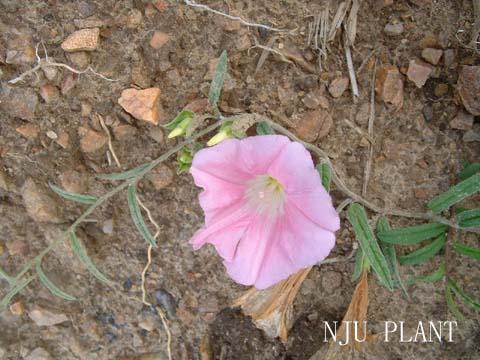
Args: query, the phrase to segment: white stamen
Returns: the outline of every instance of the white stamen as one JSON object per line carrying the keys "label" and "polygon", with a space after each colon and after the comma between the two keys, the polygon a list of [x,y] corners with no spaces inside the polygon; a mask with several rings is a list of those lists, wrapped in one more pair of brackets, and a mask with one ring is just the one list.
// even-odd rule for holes
{"label": "white stamen", "polygon": [[251,180],[247,185],[247,189],[245,195],[249,205],[260,214],[265,215],[271,218],[275,218],[283,213],[284,209],[284,200],[285,196],[282,184],[275,178],[269,175],[260,175]]}

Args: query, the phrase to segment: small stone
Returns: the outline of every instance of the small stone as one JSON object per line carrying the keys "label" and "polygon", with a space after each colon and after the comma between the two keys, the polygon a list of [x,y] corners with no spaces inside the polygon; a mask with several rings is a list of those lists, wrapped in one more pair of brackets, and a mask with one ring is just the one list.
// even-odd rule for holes
{"label": "small stone", "polygon": [[28,243],[22,240],[15,240],[7,243],[7,248],[11,256],[23,256],[28,254],[29,252],[29,248]]}
{"label": "small stone", "polygon": [[463,141],[466,142],[480,142],[480,132],[477,132],[473,130],[469,130],[467,131],[466,131],[463,137]]}
{"label": "small stone", "polygon": [[135,137],[137,130],[136,128],[130,125],[124,124],[126,125],[120,125],[113,128],[113,134],[115,139],[121,141],[127,140]]}
{"label": "small stone", "polygon": [[177,69],[172,69],[167,72],[166,75],[167,80],[173,85],[177,86],[180,85],[182,80],[180,75]]}
{"label": "small stone", "polygon": [[40,87],[40,95],[45,102],[47,103],[51,103],[58,99],[60,95],[58,88],[56,86],[49,84],[45,84]]}
{"label": "small stone", "polygon": [[54,81],[56,78],[58,74],[58,71],[56,67],[50,66],[45,66],[47,67],[43,67],[42,70],[46,78],[50,81]]}
{"label": "small stone", "polygon": [[85,51],[78,51],[76,52],[68,53],[67,56],[70,61],[76,67],[80,70],[87,68],[90,63],[90,55]]}
{"label": "small stone", "polygon": [[149,332],[155,330],[156,326],[155,327],[155,322],[151,317],[147,317],[147,318],[139,322],[139,327]]}
{"label": "small stone", "polygon": [[418,88],[422,88],[425,84],[431,74],[433,70],[432,66],[421,60],[417,59],[412,59],[414,60],[410,60],[408,69],[407,74],[408,79],[414,83]]}
{"label": "small stone", "polygon": [[169,318],[171,319],[176,316],[177,306],[177,302],[175,298],[171,293],[166,290],[162,288],[156,291],[155,292],[156,305],[161,305],[166,312]]}
{"label": "small stone", "polygon": [[38,97],[34,90],[30,88],[14,88],[6,87],[0,90],[0,113],[4,113],[13,117],[17,117],[26,120],[31,120],[35,119],[35,113],[38,102]]}
{"label": "small stone", "polygon": [[104,147],[107,141],[107,140],[104,134],[91,129],[83,128],[79,128],[78,132],[81,138],[80,142],[81,150],[85,153],[92,153],[97,151]]}
{"label": "small stone", "polygon": [[329,91],[332,96],[332,97],[337,98],[341,96],[345,91],[348,87],[349,83],[349,81],[348,77],[341,77],[334,79],[330,84],[328,88]]}
{"label": "small stone", "polygon": [[444,66],[448,69],[454,67],[456,55],[454,49],[448,49],[444,51],[443,56],[444,62]]}
{"label": "small stone", "polygon": [[40,130],[36,125],[29,123],[27,124],[21,125],[20,127],[16,128],[16,131],[24,137],[28,139],[33,139],[37,138]]}
{"label": "small stone", "polygon": [[442,83],[435,85],[434,93],[436,97],[441,97],[445,96],[448,92],[449,90],[449,86],[446,84]]}
{"label": "small stone", "polygon": [[252,45],[249,35],[247,33],[238,37],[235,42],[235,46],[238,51],[244,51],[249,49]]}
{"label": "small stone", "polygon": [[164,0],[158,0],[153,2],[154,7],[161,13],[168,9],[169,5],[169,3]]}
{"label": "small stone", "polygon": [[81,116],[84,117],[88,117],[90,114],[92,110],[92,105],[90,103],[86,102],[82,102],[81,105]]}
{"label": "small stone", "polygon": [[370,114],[370,104],[368,103],[363,103],[359,108],[355,116],[355,119],[358,124],[363,126],[367,125],[369,120]]}
{"label": "small stone", "polygon": [[404,31],[404,27],[403,23],[399,23],[393,24],[389,23],[385,26],[384,31],[385,33],[390,36],[397,36],[401,35]]}
{"label": "small stone", "polygon": [[329,107],[329,102],[327,98],[325,96],[316,94],[315,92],[309,92],[303,99],[303,101],[306,107],[310,109],[316,109],[320,107],[324,109],[328,109]]}
{"label": "small stone", "polygon": [[197,99],[190,102],[185,106],[184,110],[189,110],[196,114],[203,114],[211,109],[210,103],[209,103],[208,99]]}
{"label": "small stone", "polygon": [[61,212],[56,200],[46,193],[44,189],[40,187],[29,177],[25,182],[21,190],[23,199],[28,215],[34,220],[38,222],[53,223],[62,223],[63,221],[61,216]]}
{"label": "small stone", "polygon": [[468,130],[472,129],[474,121],[474,116],[464,111],[459,111],[457,115],[453,119],[450,123],[450,127],[454,129],[463,130]]}
{"label": "small stone", "polygon": [[150,138],[151,138],[157,142],[157,143],[162,144],[164,143],[164,136],[163,132],[160,128],[156,127],[155,127],[151,129],[148,134]]}
{"label": "small stone", "polygon": [[61,94],[63,95],[67,95],[75,86],[77,82],[78,75],[73,73],[68,73],[64,78],[61,84]]}
{"label": "small stone", "polygon": [[77,171],[73,170],[65,170],[60,176],[60,183],[63,189],[67,191],[76,193],[81,194],[85,194],[88,190],[88,177],[85,173],[81,173]]}
{"label": "small stone", "polygon": [[64,314],[60,313],[55,313],[48,310],[37,307],[30,311],[28,314],[31,320],[35,322],[37,326],[53,326],[68,321],[68,317]]}
{"label": "small stone", "polygon": [[61,45],[62,49],[67,52],[84,51],[93,51],[97,49],[99,40],[99,36],[100,32],[99,28],[89,28],[76,31],[70,35],[65,39]]}
{"label": "small stone", "polygon": [[56,143],[64,149],[68,149],[69,147],[69,137],[68,133],[61,131],[59,134],[57,140],[56,138]]}
{"label": "small stone", "polygon": [[323,110],[315,110],[306,112],[298,119],[295,127],[297,135],[302,139],[308,142],[313,142],[319,138],[323,138],[328,134],[333,123],[333,121],[330,115],[327,111]]}
{"label": "small stone", "polygon": [[158,124],[160,119],[163,118],[163,110],[159,104],[159,100],[161,92],[159,88],[151,88],[143,90],[139,90],[132,88],[123,90],[118,102],[122,108],[136,118],[140,120],[146,121],[156,125]]}
{"label": "small stone", "polygon": [[113,234],[114,223],[113,219],[108,219],[102,223],[102,230],[105,234],[109,235]]}
{"label": "small stone", "polygon": [[457,89],[463,104],[467,111],[475,116],[480,116],[480,66],[467,66],[465,65],[460,68],[459,76],[457,84]]}
{"label": "small stone", "polygon": [[51,139],[54,140],[58,139],[58,135],[53,131],[50,130],[46,132],[46,136]]}
{"label": "small stone", "polygon": [[54,358],[44,349],[39,347],[35,349],[24,359],[27,360],[54,360]]}
{"label": "small stone", "polygon": [[359,143],[360,148],[361,147],[365,147],[364,148],[369,146],[370,144],[370,142],[364,137],[362,137]]}
{"label": "small stone", "polygon": [[439,49],[431,48],[426,48],[422,50],[422,57],[428,62],[433,65],[437,65],[439,63],[441,56],[442,58],[443,51]]}
{"label": "small stone", "polygon": [[11,304],[9,308],[11,313],[14,315],[19,316],[23,315],[25,309],[23,305],[23,304],[19,301],[16,302]]}
{"label": "small stone", "polygon": [[434,114],[433,108],[431,105],[427,104],[422,108],[422,113],[426,122],[430,122],[433,120]]}
{"label": "small stone", "polygon": [[134,29],[138,27],[142,22],[143,18],[143,16],[140,10],[136,9],[131,9],[127,16],[126,24],[127,28]]}
{"label": "small stone", "polygon": [[414,194],[415,198],[419,199],[424,200],[430,197],[430,195],[428,191],[424,188],[418,188],[414,189]]}
{"label": "small stone", "polygon": [[169,41],[170,37],[169,35],[163,32],[159,31],[155,31],[150,41],[150,46],[154,49],[158,50],[162,47]]}
{"label": "small stone", "polygon": [[403,78],[397,67],[393,65],[385,65],[380,68],[377,74],[375,89],[378,95],[385,103],[389,103],[393,105],[398,109],[403,106],[403,91],[404,87]]}
{"label": "small stone", "polygon": [[161,164],[146,175],[146,179],[150,181],[153,186],[157,191],[162,189],[166,187],[172,183],[174,176],[173,172],[167,165]]}

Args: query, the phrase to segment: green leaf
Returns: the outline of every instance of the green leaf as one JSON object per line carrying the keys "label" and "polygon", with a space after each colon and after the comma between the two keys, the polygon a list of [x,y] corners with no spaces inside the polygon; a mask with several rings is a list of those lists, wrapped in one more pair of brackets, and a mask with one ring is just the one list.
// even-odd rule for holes
{"label": "green leaf", "polygon": [[406,282],[408,286],[412,285],[418,282],[424,282],[431,283],[436,282],[442,280],[445,274],[445,264],[443,263],[442,262],[438,269],[433,272],[434,273],[428,274],[423,276],[411,277]]}
{"label": "green leaf", "polygon": [[184,110],[177,114],[177,115],[174,119],[165,125],[164,126],[166,129],[171,130],[175,129],[183,120],[194,117],[194,113],[192,111],[188,110]]}
{"label": "green leaf", "polygon": [[363,270],[367,268],[368,269],[369,267],[368,260],[367,260],[361,247],[359,247],[356,252],[354,270],[352,276],[352,281],[356,281],[360,276]]}
{"label": "green leaf", "polygon": [[480,261],[480,248],[470,247],[460,243],[456,241],[453,247],[455,251],[459,253]]}
{"label": "green leaf", "polygon": [[439,213],[447,209],[454,204],[459,202],[467,197],[472,195],[479,191],[480,191],[480,173],[478,173],[467,178],[467,179],[452,187],[447,191],[439,195],[431,200],[426,206],[435,213]]}
{"label": "green leaf", "polygon": [[66,199],[72,201],[85,204],[91,204],[95,203],[98,199],[97,197],[90,195],[84,195],[71,192],[62,189],[52,184],[49,184],[49,187],[56,193]]}
{"label": "green leaf", "polygon": [[388,264],[368,223],[367,217],[364,207],[357,203],[353,203],[349,208],[347,212],[347,216],[353,227],[357,241],[358,241],[365,255],[373,270],[381,280],[382,283],[386,285],[386,288],[393,289],[393,282],[391,273]]}
{"label": "green leaf", "polygon": [[322,184],[327,191],[328,192],[329,192],[331,187],[332,171],[329,165],[325,163],[320,163],[316,168],[321,178]]}
{"label": "green leaf", "polygon": [[429,260],[433,257],[444,247],[446,239],[446,234],[444,233],[436,239],[429,244],[407,255],[401,256],[399,257],[399,261],[401,265],[414,265],[423,263]]}
{"label": "green leaf", "polygon": [[133,221],[137,229],[140,233],[146,242],[156,248],[156,242],[149,230],[143,218],[137,199],[136,187],[135,183],[128,186],[128,204]]}
{"label": "green leaf", "polygon": [[70,244],[73,251],[79,259],[91,273],[94,276],[99,280],[109,285],[113,285],[112,281],[110,280],[98,270],[91,259],[88,255],[85,247],[81,241],[76,235],[74,231],[70,231],[69,236]]}
{"label": "green leaf", "polygon": [[461,298],[464,303],[472,308],[477,311],[480,311],[480,304],[479,302],[474,300],[474,299],[464,292],[464,290],[458,286],[458,284],[452,279],[448,279],[448,284],[457,295]]}
{"label": "green leaf", "polygon": [[377,235],[381,241],[394,244],[405,245],[409,245],[417,243],[421,241],[436,237],[442,234],[447,230],[448,226],[438,223],[430,223],[426,224],[396,229],[384,231],[378,231]]}
{"label": "green leaf", "polygon": [[5,272],[0,268],[0,278],[2,278],[8,282],[10,284],[12,284],[16,281]]}
{"label": "green leaf", "polygon": [[17,294],[29,284],[35,277],[36,276],[32,276],[32,277],[26,279],[20,282],[15,284],[10,290],[0,301],[0,312],[4,311],[7,307],[11,301],[13,297]]}
{"label": "green leaf", "polygon": [[41,260],[39,260],[36,264],[36,271],[39,277],[40,282],[55,296],[62,298],[68,301],[73,301],[77,300],[74,296],[70,295],[59,288],[48,278],[41,267]]}
{"label": "green leaf", "polygon": [[467,228],[468,227],[475,227],[480,226],[480,209],[474,209],[470,210],[467,210],[459,212],[457,212],[457,216],[456,219],[459,226]]}
{"label": "green leaf", "polygon": [[137,176],[141,173],[151,165],[151,163],[145,163],[143,164],[138,166],[132,169],[120,173],[100,174],[96,176],[98,179],[107,180],[123,180],[130,179]]}
{"label": "green leaf", "polygon": [[463,320],[464,318],[463,314],[460,311],[453,298],[452,289],[450,283],[445,287],[445,299],[448,307],[451,313],[459,320]]}
{"label": "green leaf", "polygon": [[225,74],[227,69],[227,64],[228,60],[227,53],[224,49],[218,61],[215,72],[214,77],[211,84],[208,97],[210,104],[215,105],[218,103],[223,85],[224,81]]}
{"label": "green leaf", "polygon": [[262,122],[257,123],[256,127],[256,131],[258,135],[268,135],[275,134],[274,130],[273,129],[269,124],[269,123],[265,121],[260,121]]}
{"label": "green leaf", "polygon": [[459,175],[459,176],[461,180],[465,180],[474,175],[480,172],[480,163],[470,163],[466,165]]}
{"label": "green leaf", "polygon": [[[384,254],[390,269],[391,273],[392,273],[397,284],[399,285],[407,298],[409,296],[407,291],[400,276],[399,268],[397,260],[396,252],[394,244],[384,242],[380,242],[380,247]],[[392,230],[386,218],[382,216],[378,220],[376,226],[376,232],[383,231],[387,231]]]}

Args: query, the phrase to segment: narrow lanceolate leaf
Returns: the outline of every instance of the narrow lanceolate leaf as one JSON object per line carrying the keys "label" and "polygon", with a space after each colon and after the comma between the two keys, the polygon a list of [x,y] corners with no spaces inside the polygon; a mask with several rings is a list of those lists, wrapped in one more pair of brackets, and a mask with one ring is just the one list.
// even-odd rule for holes
{"label": "narrow lanceolate leaf", "polygon": [[347,212],[347,216],[354,229],[356,238],[373,270],[381,280],[381,281],[388,289],[393,289],[393,279],[388,264],[368,223],[367,216],[364,208],[360,204],[354,203],[349,208]]}
{"label": "narrow lanceolate leaf", "polygon": [[381,241],[394,244],[405,245],[409,245],[417,243],[421,241],[436,237],[446,232],[448,226],[438,223],[430,223],[421,225],[402,228],[390,230],[386,230],[378,231],[377,234],[378,237]]}
{"label": "narrow lanceolate leaf", "polygon": [[447,191],[439,195],[430,201],[426,206],[435,213],[439,213],[447,209],[454,204],[480,191],[480,173],[476,173],[465,180],[456,185],[452,187]]}
{"label": "narrow lanceolate leaf", "polygon": [[113,285],[112,281],[108,279],[105,275],[98,270],[91,259],[88,255],[85,247],[81,241],[72,230],[69,234],[70,245],[73,251],[79,259],[91,273],[94,276],[99,280],[109,285]]}
{"label": "narrow lanceolate leaf", "polygon": [[39,260],[36,264],[36,271],[38,275],[40,281],[53,295],[64,299],[68,301],[73,301],[77,300],[74,296],[70,295],[59,288],[48,278],[41,267],[41,263]]}
{"label": "narrow lanceolate leaf", "polygon": [[316,168],[321,178],[322,184],[328,192],[330,191],[332,175],[332,171],[329,165],[325,163],[320,163]]}
{"label": "narrow lanceolate leaf", "polygon": [[2,278],[8,282],[10,284],[12,284],[16,281],[5,272],[0,268],[0,278]]}
{"label": "narrow lanceolate leaf", "polygon": [[103,180],[123,180],[130,179],[138,175],[144,171],[144,170],[150,166],[150,163],[146,163],[121,173],[101,174],[97,175],[96,177]]}
{"label": "narrow lanceolate leaf", "polygon": [[429,244],[407,255],[401,256],[400,255],[399,260],[401,265],[414,265],[423,263],[429,260],[433,257],[444,247],[446,239],[446,234],[442,234],[432,242]]}
{"label": "narrow lanceolate leaf", "polygon": [[177,114],[177,115],[174,119],[165,125],[164,126],[166,129],[171,130],[175,129],[183,120],[194,117],[194,113],[192,111],[186,110],[184,110]]}
{"label": "narrow lanceolate leaf", "polygon": [[459,320],[463,320],[464,318],[463,314],[460,311],[453,297],[452,288],[449,282],[445,288],[445,299],[448,307],[451,313]]}
{"label": "narrow lanceolate leaf", "polygon": [[262,121],[262,122],[257,123],[256,127],[256,131],[258,135],[270,135],[275,133],[272,127],[266,121]]}
{"label": "narrow lanceolate leaf", "polygon": [[10,290],[0,301],[0,312],[4,311],[7,307],[11,301],[13,297],[17,294],[31,282],[35,277],[36,276],[31,277],[19,282],[13,286]]}
{"label": "narrow lanceolate leaf", "polygon": [[[408,293],[406,289],[400,276],[399,268],[397,260],[396,252],[394,244],[384,242],[380,242],[380,247],[386,259],[389,266],[391,272],[396,282],[401,288],[406,296],[408,297]],[[376,232],[383,231],[387,231],[391,230],[388,220],[384,217],[380,217],[376,225]]]}
{"label": "narrow lanceolate leaf", "polygon": [[464,167],[464,168],[459,175],[459,176],[461,180],[465,180],[474,175],[478,173],[480,173],[480,163],[476,162],[478,163],[471,163]]}
{"label": "narrow lanceolate leaf", "polygon": [[140,233],[146,242],[156,248],[156,242],[149,230],[144,220],[137,200],[136,186],[137,185],[133,184],[128,186],[128,204],[133,221],[137,229]]}
{"label": "narrow lanceolate leaf", "polygon": [[450,279],[449,278],[448,284],[457,295],[461,298],[464,303],[472,308],[477,311],[480,311],[480,303],[464,292],[464,290],[458,286],[458,285],[454,280]]}
{"label": "narrow lanceolate leaf", "polygon": [[412,277],[407,280],[407,285],[409,286],[414,284],[418,282],[422,282],[433,283],[439,281],[443,279],[445,274],[445,265],[446,264],[442,263],[437,270],[436,270],[432,273],[422,276]]}
{"label": "narrow lanceolate leaf", "polygon": [[480,248],[470,247],[460,243],[456,242],[453,247],[455,251],[459,253],[480,261]]}
{"label": "narrow lanceolate leaf", "polygon": [[66,199],[72,201],[85,204],[91,204],[95,203],[98,199],[97,197],[90,195],[84,195],[67,191],[60,188],[52,184],[49,184],[50,188],[56,193]]}
{"label": "narrow lanceolate leaf", "polygon": [[227,53],[224,49],[218,61],[215,72],[214,77],[211,84],[208,97],[210,104],[215,105],[218,103],[223,85],[226,72],[227,68],[228,56],[227,58]]}
{"label": "narrow lanceolate leaf", "polygon": [[468,227],[480,227],[480,209],[474,209],[470,210],[466,210],[459,213],[457,215],[456,219],[459,226],[467,228]]}
{"label": "narrow lanceolate leaf", "polygon": [[364,268],[365,258],[362,248],[358,248],[357,253],[356,251],[354,270],[352,276],[352,281],[356,281],[360,276]]}

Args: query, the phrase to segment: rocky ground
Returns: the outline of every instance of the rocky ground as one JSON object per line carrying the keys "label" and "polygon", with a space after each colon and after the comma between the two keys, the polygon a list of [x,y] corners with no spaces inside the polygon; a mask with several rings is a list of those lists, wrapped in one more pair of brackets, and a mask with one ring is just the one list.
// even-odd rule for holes
{"label": "rocky ground", "polygon": [[[352,56],[360,94],[354,102],[340,33],[328,45],[328,55],[319,71],[316,51],[308,41],[313,19],[330,1],[204,1],[212,8],[288,31],[273,32],[243,24],[176,2],[139,0],[22,1],[0,0],[0,267],[12,275],[53,241],[80,215],[84,206],[63,200],[46,187],[50,182],[74,192],[100,196],[112,188],[111,182],[97,180],[94,175],[127,169],[158,157],[177,142],[167,138],[161,126],[186,107],[199,112],[207,111],[206,97],[217,59],[224,48],[229,54],[229,69],[219,107],[225,114],[262,113],[325,150],[350,188],[360,193],[372,141],[373,145],[372,168],[366,198],[382,207],[422,211],[427,200],[450,186],[455,163],[478,160],[480,152],[480,57],[470,44],[474,17],[472,0],[365,0],[360,4]],[[342,320],[356,284],[351,281],[354,260],[316,267],[304,282],[295,303],[295,320],[287,343],[268,338],[231,304],[245,289],[229,280],[214,250],[205,248],[194,253],[187,241],[204,220],[197,199],[198,192],[188,174],[177,175],[174,157],[146,176],[139,184],[139,195],[160,226],[159,248],[154,250],[147,280],[148,300],[161,306],[169,320],[173,359],[308,359],[323,346],[323,320]],[[43,260],[43,270],[66,291],[81,300],[71,303],[53,296],[35,280],[13,299],[11,307],[0,314],[0,359],[167,359],[167,335],[158,314],[141,303],[141,273],[147,260],[147,248],[131,221],[124,192],[99,207],[77,230],[96,266],[118,284],[114,289],[105,286],[88,273],[66,244],[59,245]],[[371,276],[369,318],[373,333],[381,333],[384,320],[404,320],[413,324],[420,319],[449,319],[441,285],[421,284],[410,287],[410,300],[379,286]],[[394,359],[479,359],[479,315],[462,308],[468,320],[460,323],[456,341],[446,344],[381,344],[371,358]],[[475,298],[480,298],[479,265],[461,258],[451,258],[453,274]],[[354,238],[347,224],[341,229],[333,256],[350,254]],[[440,259],[423,266],[402,269],[402,275],[426,273],[435,269]],[[368,135],[372,87],[375,95],[373,131]],[[258,43],[276,50],[263,61]],[[339,204],[346,196],[333,188],[334,203]],[[478,247],[478,238],[468,235],[462,240]],[[6,294],[7,283],[0,279],[1,294]],[[409,224],[406,220],[395,218],[393,225]],[[339,4],[330,2],[331,18]]]}

